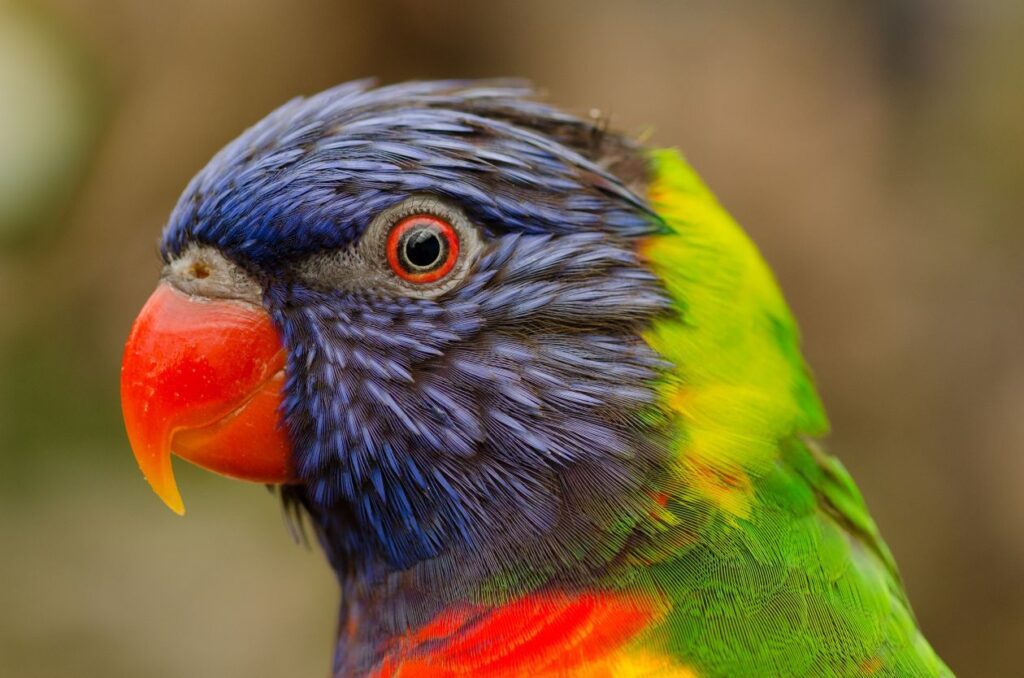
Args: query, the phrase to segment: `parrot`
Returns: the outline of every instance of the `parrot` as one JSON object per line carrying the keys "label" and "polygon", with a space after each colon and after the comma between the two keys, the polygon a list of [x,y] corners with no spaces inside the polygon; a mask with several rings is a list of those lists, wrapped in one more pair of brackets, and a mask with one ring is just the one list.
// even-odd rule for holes
{"label": "parrot", "polygon": [[171,213],[160,240],[161,278],[130,329],[121,366],[122,409],[128,440],[145,478],[162,500],[179,515],[185,510],[173,473],[172,455],[222,475],[272,486],[290,515],[310,527],[335,574],[341,599],[330,675],[380,678],[924,676],[952,676],[918,627],[894,559],[849,472],[820,444],[830,425],[800,347],[798,328],[765,258],[680,153],[613,130],[602,116],[571,114],[517,79],[418,81],[383,86],[363,79],[289,101],[230,142],[192,179]]}

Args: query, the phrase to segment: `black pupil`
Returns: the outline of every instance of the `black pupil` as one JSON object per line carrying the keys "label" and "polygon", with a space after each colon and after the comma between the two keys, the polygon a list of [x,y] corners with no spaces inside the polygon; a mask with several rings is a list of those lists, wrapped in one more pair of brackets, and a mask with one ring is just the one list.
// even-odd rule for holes
{"label": "black pupil", "polygon": [[430,228],[421,228],[413,230],[406,236],[403,249],[404,257],[413,268],[422,269],[435,267],[440,263],[443,247],[441,238],[435,230]]}

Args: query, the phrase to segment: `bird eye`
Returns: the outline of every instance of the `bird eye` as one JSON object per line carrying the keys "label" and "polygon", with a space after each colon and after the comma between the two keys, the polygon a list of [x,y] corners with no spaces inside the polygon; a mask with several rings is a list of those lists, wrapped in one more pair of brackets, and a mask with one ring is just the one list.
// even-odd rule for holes
{"label": "bird eye", "polygon": [[386,252],[389,265],[396,275],[409,282],[420,284],[436,282],[452,271],[458,259],[460,248],[459,237],[454,227],[448,222],[430,214],[415,214],[402,219],[392,226],[386,242]]}

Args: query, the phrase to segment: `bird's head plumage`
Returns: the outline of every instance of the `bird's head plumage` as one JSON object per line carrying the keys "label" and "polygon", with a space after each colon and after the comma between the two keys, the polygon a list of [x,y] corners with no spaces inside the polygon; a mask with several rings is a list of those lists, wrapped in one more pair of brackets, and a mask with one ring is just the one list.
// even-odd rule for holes
{"label": "bird's head plumage", "polygon": [[470,549],[493,575],[512,551],[586,562],[597,541],[649,508],[645,494],[662,456],[653,382],[665,365],[640,334],[669,305],[660,284],[638,254],[638,242],[663,226],[634,188],[646,182],[646,167],[629,141],[527,98],[519,86],[446,82],[371,88],[361,82],[284,105],[223,149],[189,185],[173,213],[161,244],[168,282],[193,296],[242,298],[266,308],[286,352],[281,413],[294,480],[302,484],[301,501],[317,514],[329,553],[341,570],[366,559],[402,569],[428,560],[439,577]]}

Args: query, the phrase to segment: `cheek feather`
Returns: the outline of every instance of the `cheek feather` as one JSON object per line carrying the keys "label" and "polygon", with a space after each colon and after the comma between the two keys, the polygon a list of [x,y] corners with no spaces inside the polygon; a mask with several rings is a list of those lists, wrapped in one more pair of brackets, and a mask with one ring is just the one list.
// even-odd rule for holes
{"label": "cheek feather", "polygon": [[[556,237],[513,235],[494,237],[462,284],[434,301],[292,287],[277,300],[292,352],[289,421],[296,434],[298,467],[314,502],[326,508],[345,506],[350,517],[337,539],[347,558],[365,558],[376,553],[400,568],[422,563],[427,580],[442,576],[448,560],[427,561],[445,552],[451,559],[472,548],[472,566],[483,575],[521,557],[525,543],[540,560],[565,551],[564,559],[597,566],[609,554],[593,550],[601,530],[620,530],[626,515],[648,515],[650,502],[641,487],[660,453],[659,419],[643,415],[656,401],[649,385],[666,367],[639,337],[640,329],[666,305],[653,277],[644,271],[627,245],[595,232]],[[585,524],[559,525],[589,510],[598,495],[623,509],[590,516]],[[467,581],[441,580],[436,584],[447,591],[470,585]]]}

